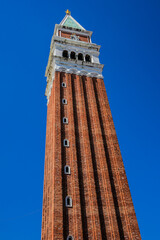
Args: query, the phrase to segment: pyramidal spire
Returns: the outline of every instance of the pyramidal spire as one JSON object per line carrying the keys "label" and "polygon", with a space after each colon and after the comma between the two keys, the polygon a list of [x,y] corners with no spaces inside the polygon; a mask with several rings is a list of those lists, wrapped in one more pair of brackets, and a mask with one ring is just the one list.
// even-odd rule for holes
{"label": "pyramidal spire", "polygon": [[71,16],[71,12],[67,9],[66,11],[66,15],[65,16],[61,22],[60,25],[67,27],[72,28],[84,30],[86,30]]}

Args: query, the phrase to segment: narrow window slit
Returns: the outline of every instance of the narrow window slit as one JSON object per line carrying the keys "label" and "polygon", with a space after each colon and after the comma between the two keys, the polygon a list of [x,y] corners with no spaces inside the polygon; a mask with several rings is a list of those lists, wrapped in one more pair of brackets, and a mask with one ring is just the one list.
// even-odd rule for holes
{"label": "narrow window slit", "polygon": [[62,104],[67,104],[67,99],[62,98],[64,99],[62,99]]}
{"label": "narrow window slit", "polygon": [[69,140],[65,139],[64,138],[63,144],[65,147],[69,147]]}
{"label": "narrow window slit", "polygon": [[62,82],[62,87],[66,87],[66,83],[64,82]]}
{"label": "narrow window slit", "polygon": [[69,196],[67,196],[65,200],[65,203],[66,207],[72,207],[72,198]]}
{"label": "narrow window slit", "polygon": [[67,238],[67,240],[74,240],[73,236],[69,235]]}
{"label": "narrow window slit", "polygon": [[64,172],[66,175],[70,175],[71,173],[70,166],[66,165],[64,168]]}
{"label": "narrow window slit", "polygon": [[64,124],[68,124],[68,118],[64,117],[63,118],[63,122]]}

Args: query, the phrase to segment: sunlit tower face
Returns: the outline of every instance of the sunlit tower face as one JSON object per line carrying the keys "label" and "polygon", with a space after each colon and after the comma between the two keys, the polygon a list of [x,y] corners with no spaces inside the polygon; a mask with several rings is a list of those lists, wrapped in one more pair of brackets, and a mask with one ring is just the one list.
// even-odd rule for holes
{"label": "sunlit tower face", "polygon": [[103,66],[99,60],[99,54],[100,46],[91,42],[91,38],[92,32],[86,30],[72,17],[70,12],[67,10],[66,15],[60,24],[56,24],[52,39],[48,63],[46,71],[47,83],[46,91],[47,101],[47,118],[45,162],[44,181],[43,204],[42,229],[42,240],[72,240],[85,239],[83,240],[110,239],[141,239],[137,221],[124,168],[117,138],[107,97],[102,74]]}

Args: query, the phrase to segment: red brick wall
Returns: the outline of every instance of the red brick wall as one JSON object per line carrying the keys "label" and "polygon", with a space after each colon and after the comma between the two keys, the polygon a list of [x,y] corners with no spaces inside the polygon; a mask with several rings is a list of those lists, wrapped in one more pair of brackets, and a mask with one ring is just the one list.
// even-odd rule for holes
{"label": "red brick wall", "polygon": [[[42,229],[42,240],[53,240],[62,239],[66,240],[68,235],[73,235],[74,239],[94,240],[95,239],[141,239],[137,221],[132,201],[126,176],[115,130],[107,97],[103,80],[70,74],[56,72],[47,112],[46,146],[45,161],[44,183],[43,204]],[[71,196],[73,201],[73,208],[65,208],[65,198],[67,195]],[[69,165],[71,168],[71,175],[64,175],[64,165]],[[70,144],[69,148],[63,147],[63,141],[65,138],[69,140]],[[62,123],[62,117],[67,117],[69,122],[67,126]],[[62,98],[67,98],[67,105],[62,105]],[[66,88],[61,87],[62,82],[66,83]]]}
{"label": "red brick wall", "polygon": [[117,204],[115,200],[115,205],[118,209],[117,214],[120,228],[122,226],[123,231],[120,231],[121,235],[126,239],[141,239],[141,238],[137,221],[132,200],[127,179],[124,167],[116,134],[112,117],[107,96],[105,88],[104,83],[101,79],[97,79],[97,81],[94,81],[95,91],[97,95],[98,103],[98,107],[100,108],[101,122],[103,131],[104,139],[106,143],[105,145],[108,151],[108,156],[110,163],[109,162],[110,167],[109,167],[112,172],[113,181],[115,190],[113,192],[115,191],[114,195],[115,195],[117,199]]}
{"label": "red brick wall", "polygon": [[[83,36],[78,34],[75,35],[79,36],[79,39],[80,41],[89,42],[89,38],[87,36]],[[67,38],[71,38],[69,37],[73,34],[65,32],[61,31],[61,37]],[[60,36],[60,33],[59,34]]]}

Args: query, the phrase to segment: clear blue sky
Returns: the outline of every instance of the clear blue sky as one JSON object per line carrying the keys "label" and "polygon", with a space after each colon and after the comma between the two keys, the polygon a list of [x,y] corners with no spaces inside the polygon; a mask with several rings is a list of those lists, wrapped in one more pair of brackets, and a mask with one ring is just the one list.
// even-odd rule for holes
{"label": "clear blue sky", "polygon": [[1,110],[0,124],[1,128],[0,151],[0,240],[39,240],[41,233],[41,217],[43,186],[43,172],[45,149],[46,105],[46,99],[44,95],[46,83],[44,75],[48,58],[50,43],[55,24],[60,22],[63,18],[67,7],[71,12],[73,17],[85,28],[94,32],[92,41],[101,45],[100,61],[105,65],[103,74],[115,125],[123,158],[142,238],[147,240],[160,239],[159,221],[160,211],[160,186],[160,159],[159,155],[160,141],[160,129],[159,125],[160,119],[160,11],[160,0],[114,0],[110,1],[106,0],[93,1],[89,0],[74,1],[28,0],[2,0],[0,6],[0,62],[1,92],[0,96]]}

